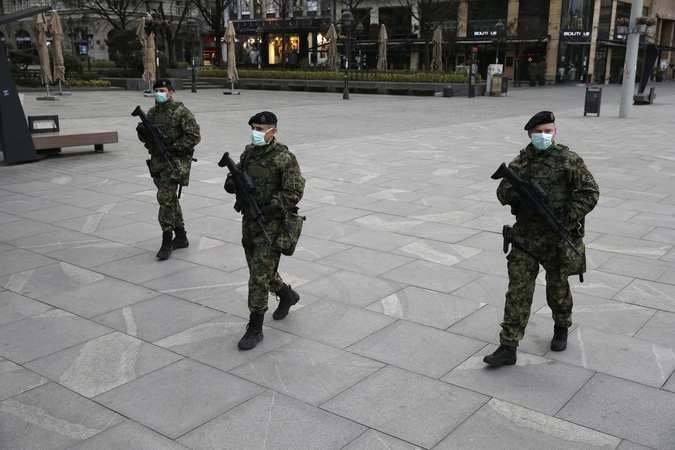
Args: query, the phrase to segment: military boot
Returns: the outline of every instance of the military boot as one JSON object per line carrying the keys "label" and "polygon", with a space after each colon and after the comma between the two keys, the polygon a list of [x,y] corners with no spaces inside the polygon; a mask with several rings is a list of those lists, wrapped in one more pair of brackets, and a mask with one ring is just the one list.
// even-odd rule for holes
{"label": "military boot", "polygon": [[487,364],[493,367],[498,367],[502,365],[514,365],[517,360],[516,351],[517,347],[513,346],[503,345],[503,344],[492,354],[484,357],[483,361]]}
{"label": "military boot", "polygon": [[246,332],[239,342],[238,344],[238,348],[244,350],[249,350],[254,348],[257,344],[263,340],[263,333],[262,328],[263,324],[264,314],[258,314],[251,312],[249,322],[246,328]]}
{"label": "military boot", "polygon": [[184,227],[175,227],[174,229],[175,237],[172,242],[173,249],[186,248],[190,245],[186,235],[186,231]]}
{"label": "military boot", "polygon": [[298,293],[292,290],[290,286],[284,283],[281,290],[276,293],[280,300],[278,308],[274,311],[273,315],[273,319],[278,320],[285,318],[288,314],[291,306],[295,305],[299,300],[300,297]]}
{"label": "military boot", "polygon": [[569,328],[557,325],[554,325],[554,333],[553,337],[551,341],[551,350],[556,351],[564,351],[567,346],[568,329]]}
{"label": "military boot", "polygon": [[162,243],[161,247],[156,256],[159,260],[168,260],[172,252],[172,243],[173,231],[164,231],[162,237]]}

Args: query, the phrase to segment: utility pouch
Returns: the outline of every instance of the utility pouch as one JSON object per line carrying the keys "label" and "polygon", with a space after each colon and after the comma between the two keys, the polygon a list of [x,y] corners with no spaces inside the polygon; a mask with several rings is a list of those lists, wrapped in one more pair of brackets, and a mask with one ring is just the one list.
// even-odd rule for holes
{"label": "utility pouch", "polygon": [[513,240],[514,236],[512,227],[509,225],[504,225],[503,228],[502,232],[503,240],[503,251],[505,254],[508,253],[509,249],[509,244],[513,243]]}
{"label": "utility pouch", "polygon": [[149,169],[149,172],[152,178],[155,178],[160,177],[160,173],[156,172],[153,171],[153,167],[152,160],[147,158],[146,163]]}
{"label": "utility pouch", "polygon": [[285,255],[289,256],[293,255],[301,233],[304,220],[306,220],[306,216],[301,216],[297,214],[299,210],[298,207],[292,207],[287,211],[283,220],[276,238],[274,242],[273,249]]}

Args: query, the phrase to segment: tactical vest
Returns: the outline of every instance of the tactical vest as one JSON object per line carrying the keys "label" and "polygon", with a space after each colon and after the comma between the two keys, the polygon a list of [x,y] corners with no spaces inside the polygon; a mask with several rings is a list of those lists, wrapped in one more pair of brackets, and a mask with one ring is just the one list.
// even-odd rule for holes
{"label": "tactical vest", "polygon": [[263,154],[250,156],[244,163],[243,168],[251,177],[255,181],[254,198],[261,205],[270,201],[275,192],[279,190],[281,182],[279,178],[280,174],[279,168],[274,163],[274,156],[280,152],[287,151],[287,147],[279,142],[275,142],[272,147],[267,149]]}
{"label": "tactical vest", "polygon": [[152,108],[152,114],[149,113],[149,117],[153,124],[157,125],[158,127],[167,137],[165,144],[174,142],[180,138],[182,131],[180,127],[180,116],[179,110],[185,106],[181,102],[171,101],[164,104],[160,104]]}
{"label": "tactical vest", "polygon": [[571,205],[572,195],[568,179],[569,173],[565,168],[563,154],[568,148],[560,144],[556,144],[546,151],[544,155],[533,153],[522,158],[522,164],[521,178],[537,180],[542,187],[547,193],[547,197],[543,200],[551,210],[556,213]]}

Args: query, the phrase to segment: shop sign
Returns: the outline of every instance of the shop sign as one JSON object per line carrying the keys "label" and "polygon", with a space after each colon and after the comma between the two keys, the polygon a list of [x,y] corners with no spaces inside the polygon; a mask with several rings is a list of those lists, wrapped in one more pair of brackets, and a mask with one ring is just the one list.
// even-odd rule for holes
{"label": "shop sign", "polygon": [[591,38],[591,30],[579,29],[570,29],[566,30],[561,30],[561,42],[590,42]]}

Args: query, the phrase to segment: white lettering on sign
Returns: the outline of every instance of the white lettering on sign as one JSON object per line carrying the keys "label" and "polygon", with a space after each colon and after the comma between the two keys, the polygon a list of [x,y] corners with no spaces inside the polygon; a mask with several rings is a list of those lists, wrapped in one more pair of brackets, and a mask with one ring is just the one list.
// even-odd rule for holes
{"label": "white lettering on sign", "polygon": [[590,37],[591,32],[589,31],[563,31],[563,36],[568,37]]}

